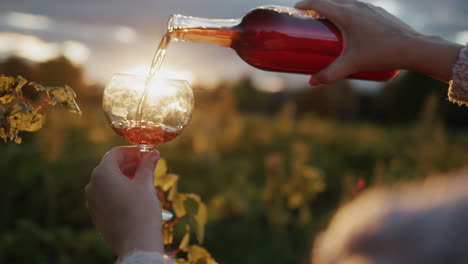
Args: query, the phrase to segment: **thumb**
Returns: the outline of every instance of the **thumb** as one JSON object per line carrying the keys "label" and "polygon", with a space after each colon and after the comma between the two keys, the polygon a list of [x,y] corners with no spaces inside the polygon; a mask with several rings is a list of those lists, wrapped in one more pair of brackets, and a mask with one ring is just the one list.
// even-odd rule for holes
{"label": "thumb", "polygon": [[343,54],[334,61],[326,68],[320,72],[311,76],[309,83],[313,86],[331,83],[345,78],[350,75],[355,71],[352,66],[351,60],[347,54]]}
{"label": "thumb", "polygon": [[157,151],[154,151],[146,153],[142,153],[142,158],[139,164],[135,174],[135,178],[133,179],[140,181],[144,181],[142,182],[153,184],[154,172],[157,163],[160,157],[160,153]]}
{"label": "thumb", "polygon": [[334,1],[328,0],[304,0],[295,4],[295,8],[305,10],[312,10],[316,12],[322,16],[329,18],[331,20],[336,23],[336,22],[341,21],[341,17],[343,10],[343,8],[339,5],[337,5]]}

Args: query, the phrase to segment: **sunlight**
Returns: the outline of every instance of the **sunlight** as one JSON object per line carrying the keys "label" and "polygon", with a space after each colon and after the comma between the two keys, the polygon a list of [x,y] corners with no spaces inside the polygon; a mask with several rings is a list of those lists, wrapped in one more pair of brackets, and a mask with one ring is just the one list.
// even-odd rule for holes
{"label": "sunlight", "polygon": [[75,41],[65,41],[63,44],[63,55],[68,58],[71,62],[79,65],[85,63],[89,57],[90,56],[90,52],[89,48],[85,45],[79,42]]}
{"label": "sunlight", "polygon": [[[193,73],[189,71],[185,70],[177,70],[163,67],[156,76],[160,78],[174,79],[185,80],[190,83],[191,83],[195,80]],[[143,75],[147,75],[149,71],[149,66],[147,65],[138,65],[136,66],[131,67],[127,70],[126,70],[122,72],[133,74]]]}
{"label": "sunlight", "polygon": [[46,61],[54,58],[59,56],[59,49],[57,44],[53,43],[47,43],[43,42],[39,39],[32,38],[27,41],[22,41],[17,43],[15,55],[35,61],[40,62]]}
{"label": "sunlight", "polygon": [[48,17],[44,16],[31,14],[27,13],[13,12],[8,12],[5,17],[6,23],[11,26],[23,29],[36,30],[45,30],[51,27],[51,21]]}
{"label": "sunlight", "polygon": [[281,77],[275,76],[268,76],[262,75],[264,76],[255,76],[252,80],[254,84],[260,91],[268,93],[275,93],[283,91],[285,87],[285,81]]}
{"label": "sunlight", "polygon": [[457,33],[455,37],[455,42],[457,42],[459,44],[464,45],[468,43],[468,31],[461,31]]}
{"label": "sunlight", "polygon": [[133,28],[122,26],[118,26],[113,30],[113,34],[116,40],[122,43],[132,43],[136,41],[137,39],[137,33]]}

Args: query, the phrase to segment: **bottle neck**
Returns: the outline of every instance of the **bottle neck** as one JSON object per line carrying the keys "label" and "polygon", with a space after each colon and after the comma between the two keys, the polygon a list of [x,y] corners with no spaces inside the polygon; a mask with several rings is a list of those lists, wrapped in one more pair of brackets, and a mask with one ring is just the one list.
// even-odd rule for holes
{"label": "bottle neck", "polygon": [[177,40],[212,44],[227,47],[231,47],[232,42],[238,33],[237,27],[241,21],[240,19],[210,19],[187,16],[179,15],[172,15],[168,22],[168,30],[171,34],[171,38]]}

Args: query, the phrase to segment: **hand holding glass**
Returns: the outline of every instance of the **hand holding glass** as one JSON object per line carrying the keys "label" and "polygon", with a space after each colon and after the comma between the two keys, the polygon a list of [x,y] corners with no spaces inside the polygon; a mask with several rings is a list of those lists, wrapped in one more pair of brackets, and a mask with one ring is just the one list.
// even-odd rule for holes
{"label": "hand holding glass", "polygon": [[[146,76],[142,76],[129,74],[115,74],[107,85],[104,91],[103,102],[103,108],[109,123],[113,130],[128,142],[135,144],[139,147],[141,152],[147,152],[152,150],[156,146],[167,142],[178,136],[190,120],[194,104],[194,99],[192,90],[186,81],[182,80],[156,78],[152,78],[148,80]],[[163,219],[166,220],[172,216],[169,212],[163,212]],[[126,175],[131,178],[134,175]]]}

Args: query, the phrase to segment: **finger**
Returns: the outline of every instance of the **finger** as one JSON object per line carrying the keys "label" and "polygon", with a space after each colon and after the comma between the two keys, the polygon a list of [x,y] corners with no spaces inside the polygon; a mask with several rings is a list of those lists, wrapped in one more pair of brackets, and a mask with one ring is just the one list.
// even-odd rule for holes
{"label": "finger", "polygon": [[117,147],[112,149],[107,153],[104,156],[101,162],[98,166],[93,173],[93,179],[94,176],[104,174],[103,176],[119,175],[124,176],[129,176],[133,177],[140,159],[139,154],[139,148],[135,147]]}
{"label": "finger", "polygon": [[116,147],[112,149],[104,156],[102,161],[104,162],[105,161],[114,163],[118,164],[119,168],[122,163],[128,163],[129,160],[138,160],[139,158],[139,149],[138,147],[126,146],[119,146],[121,147]]}
{"label": "finger", "polygon": [[136,180],[143,181],[152,185],[153,185],[154,175],[154,171],[156,167],[156,165],[159,159],[160,155],[158,151],[151,151],[153,152],[146,153],[141,160],[136,171],[135,178]]}
{"label": "finger", "polygon": [[331,19],[331,20],[335,20],[339,18],[340,18],[342,9],[342,7],[334,2],[330,0],[304,0],[300,2],[298,2],[295,6],[295,8],[300,9],[308,9],[313,10],[320,14],[320,15]]}
{"label": "finger", "polygon": [[331,64],[326,68],[320,72],[311,76],[309,83],[314,86],[318,85],[331,83],[341,79],[345,78],[351,74],[356,71],[352,66],[352,60],[347,55],[343,54],[343,55],[339,57]]}

